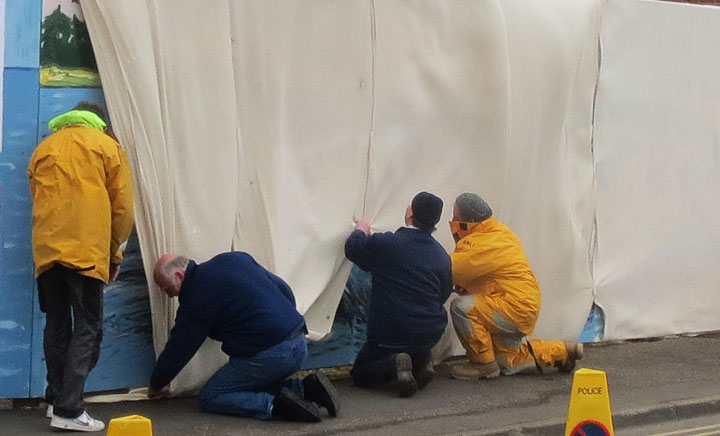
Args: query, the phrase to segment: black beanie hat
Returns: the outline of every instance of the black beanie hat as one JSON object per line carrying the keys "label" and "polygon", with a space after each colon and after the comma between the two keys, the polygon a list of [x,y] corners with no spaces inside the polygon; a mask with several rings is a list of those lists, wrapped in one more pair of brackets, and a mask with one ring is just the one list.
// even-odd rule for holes
{"label": "black beanie hat", "polygon": [[413,199],[411,205],[414,220],[415,220],[420,224],[427,227],[434,227],[440,219],[443,207],[443,201],[438,197],[430,193],[424,191],[417,194]]}

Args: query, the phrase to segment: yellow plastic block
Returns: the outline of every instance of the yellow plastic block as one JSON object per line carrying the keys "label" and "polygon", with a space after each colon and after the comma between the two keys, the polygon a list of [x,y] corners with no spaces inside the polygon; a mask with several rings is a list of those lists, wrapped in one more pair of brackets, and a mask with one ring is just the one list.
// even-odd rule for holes
{"label": "yellow plastic block", "polygon": [[570,399],[565,436],[613,436],[614,434],[606,374],[602,371],[583,368],[575,371]]}
{"label": "yellow plastic block", "polygon": [[152,424],[151,420],[145,417],[138,415],[131,415],[112,419],[109,423],[107,436],[153,436]]}

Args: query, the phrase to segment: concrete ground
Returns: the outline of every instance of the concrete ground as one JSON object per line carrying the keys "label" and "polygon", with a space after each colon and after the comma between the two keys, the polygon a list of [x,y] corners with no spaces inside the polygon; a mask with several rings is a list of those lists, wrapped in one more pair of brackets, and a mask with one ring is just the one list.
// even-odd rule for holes
{"label": "concrete ground", "polygon": [[[112,418],[132,414],[144,415],[152,420],[155,436],[176,435],[403,435],[560,435],[564,433],[572,376],[557,373],[549,375],[501,377],[490,381],[469,382],[450,379],[440,373],[424,391],[409,399],[398,398],[389,390],[370,391],[356,388],[347,380],[335,381],[342,401],[339,417],[325,419],[319,424],[303,424],[273,421],[265,422],[241,418],[206,414],[199,411],[193,398],[88,405],[88,411],[94,416],[107,422]],[[580,367],[602,370],[607,373],[615,430],[619,430],[661,421],[686,419],[720,412],[720,334],[715,333],[694,337],[671,338],[655,341],[624,342],[620,344],[588,346]],[[0,411],[0,435],[35,435],[51,433],[42,409],[17,407],[12,410]]]}

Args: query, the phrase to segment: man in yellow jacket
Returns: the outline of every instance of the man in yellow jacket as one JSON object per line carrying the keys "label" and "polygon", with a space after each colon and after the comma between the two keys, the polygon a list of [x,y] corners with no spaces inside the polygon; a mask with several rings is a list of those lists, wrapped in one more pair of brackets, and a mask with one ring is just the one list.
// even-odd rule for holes
{"label": "man in yellow jacket", "polygon": [[102,335],[103,305],[103,285],[117,278],[124,249],[133,225],[133,205],[131,176],[125,151],[107,134],[102,109],[95,105],[83,102],[74,109],[51,120],[49,126],[54,133],[42,142],[32,155],[28,169],[29,182],[33,199],[32,241],[40,307],[46,314],[44,341],[48,385],[45,393],[52,427],[69,430],[98,431],[104,429],[104,423],[89,416],[83,407],[83,394],[86,378],[98,360]]}
{"label": "man in yellow jacket", "polygon": [[453,210],[453,221],[449,224],[456,243],[455,251],[451,254],[454,285],[460,296],[451,303],[451,315],[456,332],[467,353],[470,362],[451,366],[451,376],[462,379],[496,378],[501,372],[505,375],[541,371],[555,366],[564,372],[573,371],[576,361],[583,357],[583,345],[558,341],[527,340],[526,336],[532,334],[539,314],[541,299],[539,285],[529,265],[518,237],[505,225],[495,219],[489,206],[480,196],[472,193],[464,193],[456,198]]}

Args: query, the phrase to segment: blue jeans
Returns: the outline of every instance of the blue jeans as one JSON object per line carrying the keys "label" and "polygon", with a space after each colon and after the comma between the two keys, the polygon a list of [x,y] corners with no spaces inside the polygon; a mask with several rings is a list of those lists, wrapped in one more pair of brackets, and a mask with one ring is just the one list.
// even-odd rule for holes
{"label": "blue jeans", "polygon": [[284,387],[291,389],[302,398],[304,397],[303,381],[298,378],[288,379],[289,376],[298,371],[307,353],[306,339],[303,333],[249,357],[233,357],[212,376],[199,393],[200,407],[207,412],[265,419],[270,419],[275,395]]}

